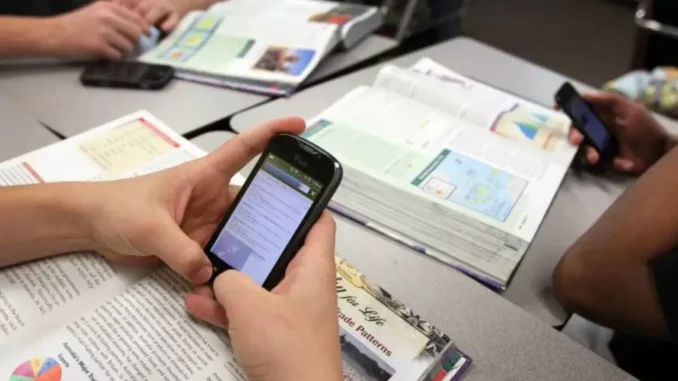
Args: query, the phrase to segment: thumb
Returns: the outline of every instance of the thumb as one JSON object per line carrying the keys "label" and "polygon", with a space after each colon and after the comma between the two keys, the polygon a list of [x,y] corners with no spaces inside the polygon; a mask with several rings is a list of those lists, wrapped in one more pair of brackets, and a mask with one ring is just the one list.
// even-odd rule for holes
{"label": "thumb", "polygon": [[161,28],[164,32],[170,32],[174,30],[180,20],[178,14],[175,12],[171,12],[167,19],[162,23]]}
{"label": "thumb", "polygon": [[248,275],[236,270],[228,270],[217,277],[214,282],[213,287],[215,296],[217,300],[225,309],[229,317],[242,314],[247,315],[242,310],[243,306],[249,309],[256,309],[256,306],[266,302],[270,296],[269,292],[253,281]]}
{"label": "thumb", "polygon": [[212,272],[212,267],[210,262],[200,245],[185,234],[185,233],[175,221],[169,215],[159,220],[151,232],[145,237],[141,237],[142,242],[147,242],[147,244],[139,248],[146,254],[156,256],[164,262],[173,270],[186,278],[196,284],[202,284],[207,282],[211,278]]}
{"label": "thumb", "polygon": [[620,158],[615,158],[614,161],[613,165],[615,170],[619,172],[626,173],[633,172],[635,168],[635,164],[632,160]]}

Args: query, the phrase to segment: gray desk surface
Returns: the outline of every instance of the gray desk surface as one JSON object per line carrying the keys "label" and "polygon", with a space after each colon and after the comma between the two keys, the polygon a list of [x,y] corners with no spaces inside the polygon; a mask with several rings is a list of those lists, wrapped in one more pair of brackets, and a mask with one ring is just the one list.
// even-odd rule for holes
{"label": "gray desk surface", "polygon": [[[177,80],[172,82],[165,89],[158,91],[147,91],[120,89],[90,88],[80,85],[79,78],[84,64],[57,64],[7,65],[0,66],[0,91],[11,99],[22,104],[40,120],[64,136],[72,136],[139,109],[148,110],[178,132],[184,134],[270,99],[269,97]],[[394,40],[376,36],[370,36],[351,50],[332,54],[318,68],[308,81],[314,82],[386,51],[395,46]]]}
{"label": "gray desk surface", "polygon": [[[448,334],[475,362],[465,377],[464,381],[497,380],[623,380],[632,378],[559,332],[460,273],[424,256],[414,255],[410,250],[339,217],[335,217],[337,224],[337,251],[375,282],[383,287],[423,317]],[[211,132],[192,139],[193,143],[208,151],[213,150],[234,135],[225,132]]]}
{"label": "gray desk surface", "polygon": [[57,137],[40,124],[24,110],[19,106],[0,94],[0,161],[4,161],[25,153],[59,141]]}
{"label": "gray desk surface", "polygon": [[[624,181],[613,182],[582,176],[568,175],[541,228],[504,296],[543,321],[553,326],[561,325],[568,315],[556,301],[551,290],[551,274],[565,250],[593,223],[602,212],[624,190]],[[389,63],[405,67],[413,64],[422,57],[430,57],[454,70],[502,89],[545,105],[552,105],[554,93],[567,78],[559,74],[468,38],[459,38],[395,59]],[[231,120],[232,129],[240,132],[263,121],[281,116],[296,115],[306,118],[313,117],[356,86],[373,83],[380,66],[373,66],[300,92],[291,98],[277,100],[236,115]],[[592,90],[589,86],[571,80],[580,90]],[[412,251],[411,256],[419,255]]]}

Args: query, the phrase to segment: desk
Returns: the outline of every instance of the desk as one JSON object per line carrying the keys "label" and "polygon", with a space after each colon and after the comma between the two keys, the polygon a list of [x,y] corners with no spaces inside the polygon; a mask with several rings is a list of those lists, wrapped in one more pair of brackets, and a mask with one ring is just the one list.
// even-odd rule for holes
{"label": "desk", "polygon": [[[563,253],[598,217],[624,189],[627,179],[612,181],[593,179],[588,174],[579,177],[569,174],[566,179],[528,252],[504,295],[508,299],[551,326],[562,325],[568,316],[555,299],[551,287],[551,275]],[[567,78],[561,75],[468,38],[458,38],[399,58],[389,62],[399,66],[410,66],[423,57],[430,57],[456,71],[475,78],[499,88],[546,105],[552,105],[554,93]],[[380,66],[373,66],[300,92],[291,98],[277,100],[236,115],[231,119],[231,127],[239,132],[266,120],[281,116],[296,115],[306,118],[315,116],[356,86],[373,83]],[[570,80],[581,90],[593,90],[589,86]]]}
{"label": "desk", "polygon": [[317,83],[330,76],[372,58],[384,53],[396,47],[397,43],[395,40],[377,35],[371,35],[349,50],[335,52],[325,59],[309,77],[302,87]]}
{"label": "desk", "polygon": [[40,124],[20,107],[2,95],[0,95],[0,161],[8,160],[14,157],[42,147],[49,144],[59,141],[57,137]]}
{"label": "desk", "polygon": [[[184,134],[270,99],[268,96],[258,95],[178,80],[172,82],[164,90],[150,91],[83,87],[78,80],[84,64],[37,64],[28,66],[10,65],[0,66],[0,91],[13,100],[22,104],[43,122],[64,136],[72,136],[140,109],[148,110],[178,132]],[[349,51],[332,54],[308,80],[314,82],[382,53],[395,46],[393,40],[377,36],[370,36]]]}
{"label": "desk", "polygon": [[[602,380],[633,379],[601,358],[464,275],[425,256],[415,255],[408,249],[335,215],[337,226],[337,252],[353,264],[374,281],[450,336],[475,361],[464,381],[497,380],[568,380],[579,379]],[[212,151],[234,135],[226,132],[218,131],[198,136],[190,141],[208,151]]]}

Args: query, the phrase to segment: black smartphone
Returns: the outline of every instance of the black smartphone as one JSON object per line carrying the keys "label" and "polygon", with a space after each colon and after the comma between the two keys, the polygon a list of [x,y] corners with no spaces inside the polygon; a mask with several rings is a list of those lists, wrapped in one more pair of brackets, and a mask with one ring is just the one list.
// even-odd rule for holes
{"label": "black smartphone", "polygon": [[331,155],[305,139],[290,134],[280,134],[272,138],[266,150],[262,154],[251,174],[205,248],[205,252],[213,264],[213,280],[219,274],[227,270],[234,269],[245,273],[264,288],[270,290],[281,281],[289,263],[303,244],[307,233],[323,212],[340,183],[343,173],[340,163]]}
{"label": "black smartphone", "polygon": [[585,139],[585,143],[591,145],[600,155],[602,161],[610,161],[617,155],[619,147],[618,142],[609,129],[598,115],[593,108],[576,90],[569,82],[565,82],[561,87],[556,94],[555,101],[570,118],[574,127],[582,133]]}
{"label": "black smartphone", "polygon": [[100,61],[91,65],[85,69],[81,76],[81,82],[86,86],[109,87],[141,89],[156,90],[164,88],[170,82],[174,75],[174,69],[169,66],[134,62],[118,61]]}

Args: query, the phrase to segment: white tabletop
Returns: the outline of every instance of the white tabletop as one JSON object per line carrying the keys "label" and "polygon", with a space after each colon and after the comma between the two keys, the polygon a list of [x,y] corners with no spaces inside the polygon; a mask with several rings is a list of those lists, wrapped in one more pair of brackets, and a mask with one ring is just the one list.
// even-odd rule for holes
{"label": "white tabletop", "polygon": [[[613,182],[585,175],[580,178],[570,174],[566,179],[530,248],[504,296],[543,321],[553,326],[561,325],[568,315],[554,298],[551,288],[551,274],[565,250],[585,231],[622,191],[627,180]],[[396,59],[388,63],[405,67],[413,64],[422,57],[430,57],[456,71],[497,87],[545,105],[551,105],[556,91],[565,80],[570,80],[583,92],[592,88],[564,76],[468,38],[458,38]],[[235,115],[230,122],[235,131],[241,132],[254,125],[276,117],[294,115],[309,118],[318,114],[354,87],[372,83],[381,66],[374,66],[322,84],[301,92],[290,98],[277,100]],[[412,251],[413,256],[420,255]]]}
{"label": "white tabletop", "polygon": [[[22,104],[41,121],[66,137],[72,136],[132,112],[142,109],[148,110],[182,135],[270,99],[268,96],[258,95],[178,80],[172,81],[165,89],[154,91],[83,87],[78,79],[85,64],[52,64],[23,65],[9,64],[0,66],[0,91],[12,100]],[[393,40],[377,36],[370,36],[350,50],[334,53],[327,57],[308,80],[312,83],[384,52],[396,46]]]}
{"label": "white tabletop", "polygon": [[[464,381],[487,380],[624,380],[632,378],[593,353],[464,275],[427,257],[415,255],[408,249],[335,215],[337,223],[337,251],[376,283],[380,285],[419,314],[451,337],[463,351],[473,358],[474,363]],[[208,151],[212,151],[234,135],[219,130],[192,138],[193,143]]]}
{"label": "white tabletop", "polygon": [[19,106],[0,94],[0,161],[8,160],[14,157],[56,142],[61,140],[44,127],[35,119]]}

